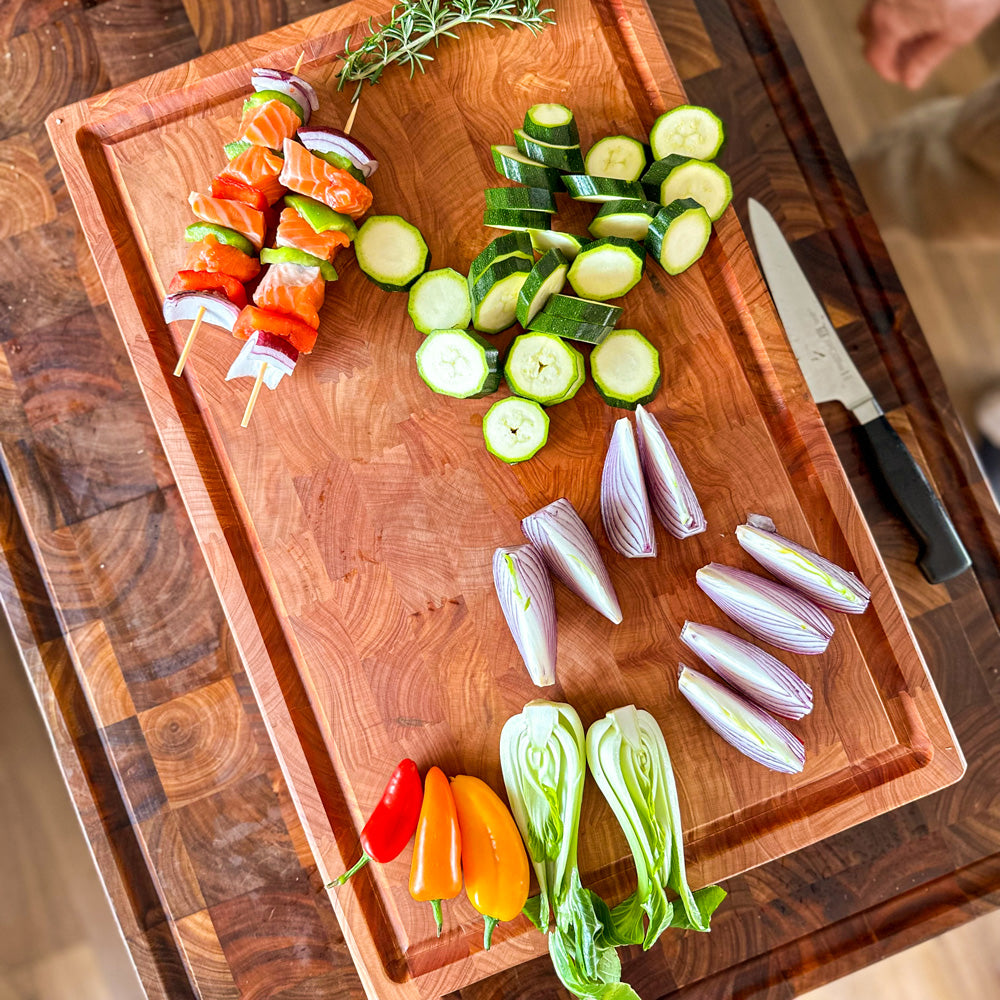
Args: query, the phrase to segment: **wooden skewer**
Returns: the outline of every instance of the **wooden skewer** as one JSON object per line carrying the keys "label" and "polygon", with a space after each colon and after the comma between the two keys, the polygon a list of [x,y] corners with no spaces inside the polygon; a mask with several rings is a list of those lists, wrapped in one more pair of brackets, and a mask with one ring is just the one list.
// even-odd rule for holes
{"label": "wooden skewer", "polygon": [[300,69],[304,58],[304,49],[300,54],[294,67],[292,71],[293,75],[298,75]]}
{"label": "wooden skewer", "polygon": [[251,416],[262,387],[267,364],[262,363],[258,373],[241,422],[241,427],[246,428],[250,422]]}
{"label": "wooden skewer", "polygon": [[201,306],[196,315],[179,358],[173,374],[179,377],[182,373],[195,338],[201,324],[206,310],[204,306]]}
{"label": "wooden skewer", "polygon": [[[263,383],[264,376],[267,366],[264,362],[258,373],[241,422],[241,427],[246,428],[248,425]],[[349,135],[356,117],[359,102],[355,101],[343,131]],[[299,59],[293,72],[297,73],[302,60],[302,54]]]}

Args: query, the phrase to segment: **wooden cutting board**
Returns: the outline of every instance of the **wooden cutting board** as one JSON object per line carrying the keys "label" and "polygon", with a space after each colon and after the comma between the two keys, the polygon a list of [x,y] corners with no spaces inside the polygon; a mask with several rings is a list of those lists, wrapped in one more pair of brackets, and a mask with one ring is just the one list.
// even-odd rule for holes
{"label": "wooden cutting board", "polygon": [[[335,57],[368,16],[385,17],[385,4],[360,1],[190,63],[181,88],[174,70],[59,111],[47,123],[77,209],[322,872],[333,877],[358,857],[358,831],[400,757],[481,777],[501,789],[497,741],[504,721],[535,696],[570,701],[587,723],[630,701],[654,713],[665,730],[679,780],[691,880],[705,885],[770,860],[957,780],[965,765],[878,554],[792,356],[733,211],[725,213],[700,265],[670,279],[654,263],[625,301],[621,326],[638,327],[661,351],[665,385],[651,408],[665,425],[703,502],[710,529],[681,543],[660,532],[657,560],[627,561],[609,549],[599,525],[599,473],[611,426],[623,413],[606,407],[588,383],[572,401],[553,409],[549,445],[532,461],[508,468],[484,451],[480,419],[492,400],[458,401],[432,394],[417,376],[412,356],[421,338],[407,319],[406,296],[379,291],[344,254],[324,308],[317,348],[275,392],[263,392],[248,430],[239,428],[250,383],[223,381],[239,345],[218,329],[202,331],[181,380],[171,375],[186,329],[167,329],[159,315],[164,287],[183,259],[188,191],[203,190],[225,161],[221,144],[234,136],[252,64],[291,67],[304,50],[302,73],[320,93],[319,124],[340,124],[350,107],[335,85]],[[529,104],[555,100],[575,108],[584,147],[606,134],[645,135],[659,112],[683,100],[682,87],[646,8],[608,0],[572,0],[541,36],[473,27],[439,49],[426,77],[392,70],[365,92],[354,132],[376,152],[382,165],[371,181],[377,213],[403,215],[425,234],[436,265],[464,270],[495,232],[482,227],[483,188],[502,183],[491,166],[490,143],[509,143]],[[795,778],[773,774],[735,753],[704,726],[677,693],[678,631],[684,619],[726,624],[694,584],[694,570],[712,559],[750,568],[732,533],[750,511],[772,515],[781,530],[855,569],[873,590],[872,609],[859,619],[836,615],[837,634],[824,657],[785,657],[817,690],[815,713],[792,727],[807,744],[807,768]],[[389,866],[371,866],[332,899],[371,996],[436,996],[545,951],[544,939],[522,919],[499,927],[491,952],[481,952],[481,922],[464,898],[446,905],[445,935],[435,939],[430,909],[407,896],[409,850]],[[560,496],[571,499],[600,542],[626,616],[616,628],[558,586],[559,684],[543,691],[532,687],[500,615],[489,572],[493,548],[520,541],[519,518]],[[583,880],[613,900],[625,895],[634,873],[624,840],[592,782],[585,793],[580,855]],[[583,233],[595,210],[560,195],[557,228]]]}

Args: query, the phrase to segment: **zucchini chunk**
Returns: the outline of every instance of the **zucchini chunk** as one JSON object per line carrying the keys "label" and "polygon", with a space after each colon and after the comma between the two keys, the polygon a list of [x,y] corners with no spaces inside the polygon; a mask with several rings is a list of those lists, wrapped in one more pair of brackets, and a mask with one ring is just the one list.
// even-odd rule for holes
{"label": "zucchini chunk", "polygon": [[561,171],[571,173],[583,173],[585,169],[584,161],[579,144],[565,145],[552,144],[535,139],[519,129],[514,132],[516,148],[530,159]]}
{"label": "zucchini chunk", "polygon": [[494,403],[484,416],[483,425],[484,440],[488,451],[505,462],[512,464],[529,459],[535,455],[547,441],[549,424],[549,418],[542,407],[536,402],[511,395]]}
{"label": "zucchini chunk", "polygon": [[510,256],[518,256],[529,262],[529,267],[534,261],[533,244],[531,239],[524,232],[514,231],[494,239],[483,249],[471,263],[469,273],[469,280],[470,288],[488,267],[495,262]]}
{"label": "zucchini chunk", "polygon": [[568,272],[568,281],[579,296],[599,301],[621,297],[637,284],[642,277],[643,267],[646,252],[644,246],[631,239],[616,237],[606,237],[592,242],[578,254]]}
{"label": "zucchini chunk", "polygon": [[583,358],[580,352],[557,336],[535,332],[518,335],[511,344],[504,367],[504,375],[509,387],[518,396],[549,406],[570,399],[582,383]]}
{"label": "zucchini chunk", "polygon": [[646,242],[648,250],[668,274],[675,275],[684,271],[701,257],[711,235],[712,225],[706,210],[693,199],[686,198],[676,200],[661,210],[650,224]]}
{"label": "zucchini chunk", "polygon": [[377,285],[387,291],[406,291],[426,269],[431,257],[427,245],[418,229],[397,215],[370,216],[359,230],[354,243],[356,257],[360,269]]}
{"label": "zucchini chunk", "polygon": [[662,380],[658,353],[655,347],[636,330],[630,329],[614,330],[606,340],[592,351],[590,356],[591,374],[598,392],[609,405],[633,410],[640,404],[645,404],[654,398],[659,390]]}
{"label": "zucchini chunk", "polygon": [[552,249],[558,249],[568,261],[573,261],[583,246],[591,242],[589,238],[554,230],[532,231],[529,234],[531,244],[535,251],[542,253]]}
{"label": "zucchini chunk", "polygon": [[471,321],[471,306],[467,278],[450,267],[426,272],[409,289],[408,312],[417,330],[425,334],[435,330],[465,329]]}
{"label": "zucchini chunk", "polygon": [[616,236],[641,241],[645,239],[649,225],[662,206],[657,203],[647,201],[619,200],[604,203],[587,229],[596,237]]}
{"label": "zucchini chunk", "polygon": [[529,108],[524,119],[523,130],[527,136],[539,141],[551,144],[568,146],[579,145],[579,135],[572,111],[563,105],[554,103],[537,104]]}
{"label": "zucchini chunk", "polygon": [[720,218],[732,199],[733,192],[730,178],[716,164],[678,155],[672,154],[651,165],[642,179],[642,185],[649,197],[658,201],[665,206],[678,199],[691,198],[704,207],[713,222]]}
{"label": "zucchini chunk", "polygon": [[628,182],[638,181],[646,167],[646,152],[642,143],[635,139],[624,135],[615,135],[600,139],[589,150],[585,159],[585,171],[588,175],[619,179]]}
{"label": "zucchini chunk", "polygon": [[628,199],[645,200],[644,189],[640,183],[621,180],[616,178],[594,177],[584,174],[563,176],[563,183],[566,189],[574,199],[587,202],[603,202]]}
{"label": "zucchini chunk", "polygon": [[515,146],[505,145],[493,145],[491,149],[494,164],[498,172],[509,179],[531,187],[542,187],[554,192],[563,190],[562,174],[556,169],[537,162],[522,154]]}
{"label": "zucchini chunk", "polygon": [[434,330],[424,340],[416,352],[417,368],[421,378],[434,392],[458,398],[478,398],[495,392],[500,385],[499,353],[497,348],[484,338],[475,333],[457,329]]}
{"label": "zucchini chunk", "polygon": [[510,256],[493,262],[470,286],[470,296],[472,304],[472,321],[474,328],[482,332],[493,334],[505,330],[515,322],[518,295],[532,268],[532,263],[519,256]]}
{"label": "zucchini chunk", "polygon": [[516,313],[517,321],[527,330],[531,320],[545,305],[551,296],[561,291],[565,284],[569,263],[559,250],[554,249],[545,253],[534,266],[519,292]]}
{"label": "zucchini chunk", "polygon": [[613,331],[614,327],[587,323],[576,320],[550,312],[546,308],[533,318],[529,327],[530,331],[552,334],[568,340],[574,340],[595,345],[602,343]]}
{"label": "zucchini chunk", "polygon": [[525,210],[555,213],[557,208],[553,194],[549,189],[528,187],[501,187],[485,189],[486,209],[519,210]]}
{"label": "zucchini chunk", "polygon": [[552,214],[544,211],[538,211],[507,209],[497,209],[487,208],[484,213],[483,224],[488,227],[527,232],[534,230],[544,230],[551,227]]}
{"label": "zucchini chunk", "polygon": [[622,307],[568,295],[556,294],[551,297],[545,309],[546,312],[595,325],[614,326],[623,311]]}
{"label": "zucchini chunk", "polygon": [[713,160],[719,152],[725,140],[725,130],[722,122],[713,112],[706,108],[692,105],[681,105],[666,112],[658,117],[651,130],[649,140],[654,158],[659,160],[674,153],[705,161]]}

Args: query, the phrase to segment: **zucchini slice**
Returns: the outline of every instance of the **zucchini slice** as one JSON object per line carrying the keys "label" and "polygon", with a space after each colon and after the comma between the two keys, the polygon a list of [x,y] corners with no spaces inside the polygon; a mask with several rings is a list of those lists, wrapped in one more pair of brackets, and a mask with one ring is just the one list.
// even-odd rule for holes
{"label": "zucchini slice", "polygon": [[616,178],[594,177],[584,174],[562,176],[562,181],[566,189],[574,199],[587,202],[603,202],[628,199],[635,200],[645,200],[643,186],[637,182],[624,181]]}
{"label": "zucchini slice", "polygon": [[485,188],[486,209],[521,210],[538,211],[552,213],[556,213],[556,203],[552,192],[545,188],[520,187]]}
{"label": "zucchini slice", "polygon": [[354,242],[355,253],[359,267],[375,284],[387,291],[406,291],[426,269],[430,259],[430,252],[419,230],[398,215],[370,216],[359,230]]}
{"label": "zucchini slice", "polygon": [[650,224],[646,242],[647,248],[668,274],[675,275],[684,271],[701,257],[711,235],[712,225],[706,210],[693,199],[686,198],[676,200],[661,210]]}
{"label": "zucchini slice", "polygon": [[529,262],[529,266],[534,263],[533,242],[524,232],[516,231],[494,238],[474,259],[470,265],[469,278],[470,288],[488,267],[497,261],[510,256],[518,256]]}
{"label": "zucchini slice", "polygon": [[553,405],[571,397],[582,382],[579,369],[583,359],[579,351],[555,335],[531,332],[518,335],[511,344],[504,367],[504,375],[508,385],[516,395],[546,405]]}
{"label": "zucchini slice", "polygon": [[489,341],[475,333],[457,329],[438,329],[427,336],[416,352],[417,370],[424,382],[435,392],[457,398],[478,398],[495,392],[500,385],[499,352]]}
{"label": "zucchini slice", "polygon": [[618,237],[606,237],[594,241],[581,251],[573,262],[567,276],[569,282],[579,296],[599,301],[622,297],[641,280],[646,252],[644,246],[631,239]]}
{"label": "zucchini slice", "polygon": [[484,440],[488,451],[505,462],[512,464],[529,459],[534,456],[547,441],[549,425],[549,416],[537,402],[512,396],[500,400],[492,405],[485,415],[483,421]]}
{"label": "zucchini slice", "polygon": [[624,135],[616,135],[600,139],[590,148],[585,159],[585,171],[588,175],[619,179],[628,182],[638,181],[646,167],[646,152],[642,143],[635,139]]}
{"label": "zucchini slice", "polygon": [[729,176],[715,164],[673,154],[654,163],[643,177],[642,184],[651,199],[655,199],[665,206],[678,199],[692,198],[706,209],[711,221],[715,221],[721,216],[732,199],[733,191]]}
{"label": "zucchini slice", "polygon": [[561,171],[571,173],[581,173],[585,171],[584,161],[579,144],[567,145],[557,145],[535,139],[525,133],[521,128],[514,132],[516,148],[530,159]]}
{"label": "zucchini slice", "polygon": [[529,235],[531,244],[535,251],[543,253],[551,249],[558,249],[566,259],[572,261],[583,247],[589,243],[590,239],[572,234],[553,230],[545,231],[531,231]]}
{"label": "zucchini slice", "polygon": [[435,330],[465,329],[471,321],[471,306],[467,278],[450,267],[426,272],[409,289],[408,313],[418,331],[427,334]]}
{"label": "zucchini slice", "polygon": [[544,310],[534,317],[529,327],[530,331],[552,334],[565,339],[574,340],[595,345],[602,343],[611,333],[615,327],[585,323]]}
{"label": "zucchini slice", "polygon": [[554,103],[532,105],[526,112],[523,129],[527,136],[545,143],[570,146],[579,144],[579,135],[572,111],[563,105]]}
{"label": "zucchini slice", "polygon": [[527,330],[532,318],[544,307],[551,296],[561,291],[565,284],[569,263],[559,250],[554,249],[545,253],[534,266],[519,292],[516,313],[517,321]]}
{"label": "zucchini slice", "polygon": [[540,187],[555,191],[563,190],[562,174],[556,169],[537,162],[523,155],[515,146],[505,145],[493,145],[491,149],[494,164],[498,172],[509,179],[531,187]]}
{"label": "zucchini slice", "polygon": [[617,236],[640,241],[644,240],[649,226],[661,207],[658,203],[647,201],[619,200],[604,203],[587,229],[596,237]]}
{"label": "zucchini slice", "polygon": [[209,235],[213,236],[218,242],[232,246],[249,256],[256,256],[258,252],[256,247],[247,237],[233,229],[218,224],[199,221],[187,226],[185,230],[185,240],[189,242],[199,242]]}
{"label": "zucchini slice", "polygon": [[515,322],[518,295],[532,268],[532,264],[520,256],[510,256],[494,262],[469,286],[472,305],[472,324],[478,331],[494,334],[505,330]]}
{"label": "zucchini slice", "polygon": [[673,153],[705,161],[714,160],[725,140],[725,130],[722,122],[713,112],[703,106],[681,105],[666,112],[658,117],[651,130],[649,139],[654,158],[661,159]]}
{"label": "zucchini slice", "polygon": [[623,311],[622,307],[568,295],[556,294],[551,297],[544,312],[594,325],[611,326],[615,325]]}
{"label": "zucchini slice", "polygon": [[540,211],[486,208],[483,218],[483,224],[488,227],[519,231],[545,230],[551,227],[552,213]]}
{"label": "zucchini slice", "polygon": [[637,405],[649,402],[656,396],[662,381],[658,352],[654,346],[636,330],[630,329],[614,330],[606,340],[592,351],[590,356],[591,374],[598,392],[609,405],[634,410]]}
{"label": "zucchini slice", "polygon": [[296,248],[282,246],[280,247],[262,248],[259,254],[260,264],[293,264],[299,266],[317,268],[324,281],[329,282],[338,280],[338,275],[332,264],[328,261]]}

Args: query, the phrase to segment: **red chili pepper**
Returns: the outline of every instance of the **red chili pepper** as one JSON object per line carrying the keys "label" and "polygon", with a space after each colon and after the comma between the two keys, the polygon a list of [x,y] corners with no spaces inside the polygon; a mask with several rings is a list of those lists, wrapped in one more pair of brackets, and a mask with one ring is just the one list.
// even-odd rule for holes
{"label": "red chili pepper", "polygon": [[334,880],[336,884],[343,884],[370,861],[385,863],[392,861],[401,853],[415,832],[423,797],[423,789],[417,765],[411,759],[404,759],[397,767],[386,786],[381,799],[370,816],[362,831],[360,839],[363,852],[361,859],[348,871]]}

